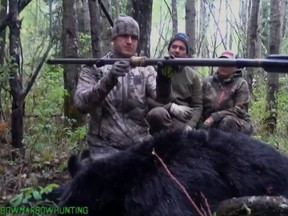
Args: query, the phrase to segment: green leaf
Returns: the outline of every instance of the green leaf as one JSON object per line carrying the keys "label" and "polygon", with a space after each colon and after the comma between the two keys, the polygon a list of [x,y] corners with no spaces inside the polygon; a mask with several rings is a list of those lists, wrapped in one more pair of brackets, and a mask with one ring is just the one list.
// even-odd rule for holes
{"label": "green leaf", "polygon": [[23,188],[19,190],[22,192],[29,192],[33,191],[33,188],[31,187],[26,187],[28,188]]}
{"label": "green leaf", "polygon": [[12,207],[18,207],[22,202],[24,195],[23,193],[16,195],[15,197],[10,200],[10,205],[12,205]]}
{"label": "green leaf", "polygon": [[59,185],[57,184],[50,184],[45,187],[41,189],[40,193],[42,194],[46,193],[45,194],[52,192],[52,190],[59,187]]}
{"label": "green leaf", "polygon": [[42,198],[41,193],[40,195],[39,191],[35,190],[32,192],[32,194],[35,200],[41,200]]}

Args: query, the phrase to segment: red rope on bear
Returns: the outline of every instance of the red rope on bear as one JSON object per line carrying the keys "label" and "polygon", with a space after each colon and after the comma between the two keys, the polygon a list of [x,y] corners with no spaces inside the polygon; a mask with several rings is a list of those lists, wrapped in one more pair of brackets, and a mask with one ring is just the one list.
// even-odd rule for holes
{"label": "red rope on bear", "polygon": [[[170,171],[167,166],[163,161],[158,155],[153,148],[152,155],[154,155],[163,167],[166,172],[171,179],[176,182],[176,183],[180,188],[181,190],[189,201],[198,214],[200,216],[204,216],[207,214],[203,215],[203,214],[192,199],[188,193],[185,188],[177,179]],[[208,216],[212,216],[210,211],[208,211]],[[209,209],[208,203],[205,202],[207,208]],[[206,198],[205,200],[207,201]]]}

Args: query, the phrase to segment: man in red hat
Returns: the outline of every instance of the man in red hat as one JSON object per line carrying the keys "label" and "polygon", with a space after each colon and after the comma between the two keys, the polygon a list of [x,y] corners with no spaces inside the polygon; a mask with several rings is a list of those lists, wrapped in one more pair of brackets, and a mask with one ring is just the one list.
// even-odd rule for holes
{"label": "man in red hat", "polygon": [[[217,72],[213,75],[204,79],[202,84],[203,100],[203,111],[201,119],[201,127],[206,128],[217,128],[229,132],[241,132],[250,135],[253,133],[253,128],[250,117],[248,114],[248,108],[250,100],[250,94],[247,82],[242,77],[242,70],[240,70],[235,67],[218,67]],[[219,58],[237,59],[236,54],[228,49],[221,54]]]}

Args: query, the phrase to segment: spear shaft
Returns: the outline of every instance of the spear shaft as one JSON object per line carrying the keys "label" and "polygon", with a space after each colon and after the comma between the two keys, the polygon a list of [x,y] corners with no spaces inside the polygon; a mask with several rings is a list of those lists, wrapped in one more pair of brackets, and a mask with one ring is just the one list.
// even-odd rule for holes
{"label": "spear shaft", "polygon": [[105,59],[89,58],[60,58],[48,59],[47,62],[49,64],[77,64],[96,65],[97,67],[101,67],[107,65],[113,64],[117,61],[121,60],[125,60],[130,61],[131,66],[141,66],[145,67],[150,65],[155,66],[160,63],[164,65],[192,66],[221,66],[242,68],[247,67],[261,67],[265,70],[269,72],[275,72],[284,73],[288,72],[288,55],[271,55],[264,59],[238,59],[216,58],[217,59],[209,58],[176,58],[172,59],[160,58],[153,59],[142,57],[133,57],[128,59],[118,58]]}

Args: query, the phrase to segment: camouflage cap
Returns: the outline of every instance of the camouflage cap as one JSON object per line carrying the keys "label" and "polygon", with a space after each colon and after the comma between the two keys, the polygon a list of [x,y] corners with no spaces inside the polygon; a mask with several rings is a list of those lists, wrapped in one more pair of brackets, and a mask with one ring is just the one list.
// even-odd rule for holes
{"label": "camouflage cap", "polygon": [[132,35],[137,36],[137,37],[139,41],[140,34],[139,30],[139,26],[136,20],[129,16],[120,16],[119,18],[114,21],[114,23],[112,31],[112,39],[115,39],[117,36],[122,35]]}

